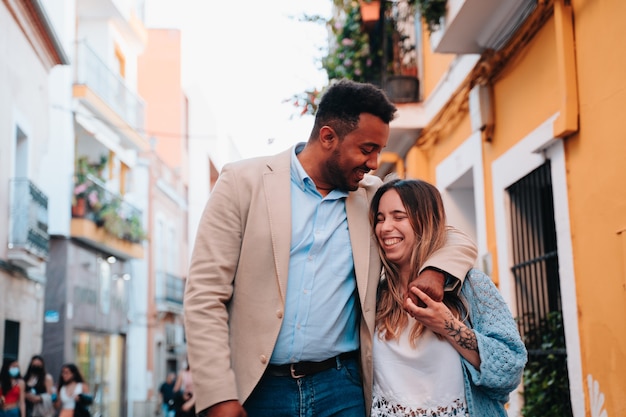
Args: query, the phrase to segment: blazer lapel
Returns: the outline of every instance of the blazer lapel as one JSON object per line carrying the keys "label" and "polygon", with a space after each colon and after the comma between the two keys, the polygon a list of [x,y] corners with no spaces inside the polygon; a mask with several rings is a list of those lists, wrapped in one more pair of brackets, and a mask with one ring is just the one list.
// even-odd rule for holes
{"label": "blazer lapel", "polygon": [[371,234],[369,224],[368,213],[369,205],[367,199],[365,190],[360,188],[355,191],[350,193],[346,201],[346,208],[350,238],[353,252],[353,256],[358,292],[362,307],[364,305],[367,290],[370,258],[370,238]]}
{"label": "blazer lapel", "polygon": [[274,258],[274,262],[277,273],[277,280],[281,297],[284,305],[288,275],[291,234],[291,204],[290,181],[290,166],[292,147],[288,151],[278,154],[267,166],[268,170],[264,173],[263,177],[268,215]]}

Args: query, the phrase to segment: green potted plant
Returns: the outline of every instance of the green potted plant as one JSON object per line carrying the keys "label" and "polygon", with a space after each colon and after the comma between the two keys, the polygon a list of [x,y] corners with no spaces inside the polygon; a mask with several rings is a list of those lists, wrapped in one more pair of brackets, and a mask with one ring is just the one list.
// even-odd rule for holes
{"label": "green potted plant", "polygon": [[120,238],[123,236],[125,228],[125,221],[119,213],[121,202],[118,198],[115,198],[110,201],[104,203],[101,208],[96,214],[96,224],[104,228],[105,231],[114,236]]}
{"label": "green potted plant", "polygon": [[416,6],[420,12],[421,15],[427,26],[429,33],[431,33],[439,28],[441,23],[441,19],[445,17],[447,4],[447,0],[408,0],[409,4]]}
{"label": "green potted plant", "polygon": [[133,213],[127,220],[127,232],[125,237],[130,241],[134,243],[139,243],[143,241],[147,236],[142,224],[141,220],[137,214]]}
{"label": "green potted plant", "polygon": [[100,210],[103,189],[96,184],[97,180],[102,180],[102,172],[108,160],[106,156],[102,155],[97,163],[92,163],[87,156],[81,156],[76,160],[75,177],[72,199],[72,217],[84,217],[88,211],[94,212]]}
{"label": "green potted plant", "polygon": [[[325,20],[319,17],[307,20],[326,23],[332,33],[327,55],[320,60],[330,83],[337,79],[345,78],[361,82],[368,82],[383,87],[392,100],[398,103],[419,101],[419,83],[417,71],[417,52],[415,42],[415,27],[414,18],[418,9],[431,31],[437,28],[446,11],[446,0],[416,0],[380,1],[379,17],[375,26],[363,24],[363,7],[369,7],[373,1],[369,0],[352,1],[348,0],[333,0],[337,11],[331,19]],[[322,94],[325,88],[313,88],[292,96],[289,100],[300,110],[299,115],[314,114]]]}
{"label": "green potted plant", "polygon": [[370,35],[363,30],[361,14],[359,3],[351,1],[344,3],[342,13],[328,21],[328,25],[334,35],[329,48],[329,52],[322,60],[322,67],[326,70],[329,80],[345,78],[360,82],[368,82],[379,83],[381,71],[380,50],[371,50],[370,45]]}

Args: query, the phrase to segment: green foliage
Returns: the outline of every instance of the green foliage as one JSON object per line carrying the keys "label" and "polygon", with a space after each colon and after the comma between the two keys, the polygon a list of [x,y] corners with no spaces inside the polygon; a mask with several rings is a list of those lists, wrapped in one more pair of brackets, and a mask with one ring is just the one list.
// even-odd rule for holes
{"label": "green foliage", "polygon": [[327,73],[329,80],[345,78],[360,82],[371,82],[380,77],[381,70],[380,65],[380,59],[381,52],[377,50],[370,50],[370,39],[368,33],[362,30],[362,25],[359,2],[353,1],[345,5],[343,16],[331,19],[328,23],[334,36],[333,42],[330,46],[328,55],[322,59],[322,65]]}
{"label": "green foliage", "polygon": [[572,416],[571,403],[569,395],[569,385],[565,349],[565,339],[561,313],[556,311],[548,314],[534,330],[526,335],[525,341],[529,354],[529,361],[524,371],[523,379],[524,391],[524,406],[521,413],[526,417],[563,417]]}
{"label": "green foliage", "polygon": [[[427,0],[381,1],[383,19],[367,30],[362,21],[360,5],[358,0],[332,0],[338,12],[330,19],[325,19],[319,16],[305,16],[302,21],[326,24],[332,34],[327,53],[321,60],[321,66],[326,72],[329,83],[344,78],[360,82],[366,82],[381,86],[388,75],[399,75],[416,76],[417,60],[415,40],[407,33],[415,31],[413,20],[416,10],[419,10],[430,32],[439,27],[440,21],[446,12],[447,0]],[[324,88],[311,88],[286,100],[300,110],[299,115],[315,114]]]}
{"label": "green foliage", "polygon": [[135,243],[139,243],[146,239],[147,235],[144,229],[138,213],[133,211],[128,214],[129,210],[128,206],[124,204],[122,200],[118,198],[114,198],[101,206],[103,208],[96,213],[96,223],[104,228],[110,234],[118,238],[126,240]]}
{"label": "green foliage", "polygon": [[101,155],[99,162],[91,162],[87,156],[84,155],[77,158],[76,163],[76,171],[75,173],[78,181],[77,182],[81,183],[85,181],[88,176],[92,176],[102,180],[102,173],[108,161],[108,157],[105,155]]}
{"label": "green foliage", "polygon": [[72,205],[75,206],[82,199],[86,200],[87,211],[84,215],[94,221],[99,227],[103,227],[106,232],[120,239],[124,239],[135,243],[139,243],[146,239],[147,235],[142,224],[139,212],[123,201],[121,197],[106,190],[102,174],[109,158],[102,155],[97,163],[90,162],[87,156],[81,156],[76,160],[75,185]]}
{"label": "green foliage", "polygon": [[80,199],[85,199],[90,210],[97,211],[101,209],[101,203],[103,196],[102,194],[103,188],[98,182],[103,182],[102,173],[109,159],[103,154],[99,161],[95,163],[91,162],[87,156],[81,156],[76,160],[75,177],[72,204],[74,207]]}
{"label": "green foliage", "polygon": [[409,0],[409,3],[417,6],[422,17],[426,23],[429,33],[431,33],[440,27],[441,18],[445,16],[447,3],[447,0]]}
{"label": "green foliage", "polygon": [[127,220],[127,228],[125,233],[125,237],[132,242],[139,243],[147,238],[147,235],[143,228],[141,221],[138,215],[132,214]]}

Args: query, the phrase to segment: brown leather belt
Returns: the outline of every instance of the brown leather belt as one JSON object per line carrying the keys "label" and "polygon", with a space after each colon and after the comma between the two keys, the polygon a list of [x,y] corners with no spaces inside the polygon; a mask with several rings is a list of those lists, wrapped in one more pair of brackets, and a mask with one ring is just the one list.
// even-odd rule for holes
{"label": "brown leather belt", "polygon": [[351,352],[343,353],[337,356],[319,362],[309,361],[304,361],[290,364],[276,365],[269,365],[266,371],[266,375],[281,377],[290,377],[296,379],[311,375],[336,367],[339,362],[351,359],[356,359],[358,356],[358,351],[353,351]]}

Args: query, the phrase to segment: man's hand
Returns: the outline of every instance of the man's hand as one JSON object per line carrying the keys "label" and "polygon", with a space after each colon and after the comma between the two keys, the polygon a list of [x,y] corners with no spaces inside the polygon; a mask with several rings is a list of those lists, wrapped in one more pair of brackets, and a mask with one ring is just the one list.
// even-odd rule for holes
{"label": "man's hand", "polygon": [[432,269],[426,269],[420,273],[419,276],[408,284],[407,293],[408,297],[419,307],[426,307],[425,303],[416,296],[410,289],[412,287],[416,287],[428,295],[434,302],[440,302],[443,300],[445,281],[445,277],[443,273]]}
{"label": "man's hand", "polygon": [[198,414],[198,416],[207,417],[247,417],[247,414],[240,403],[236,400],[231,400],[218,403],[204,410]]}

